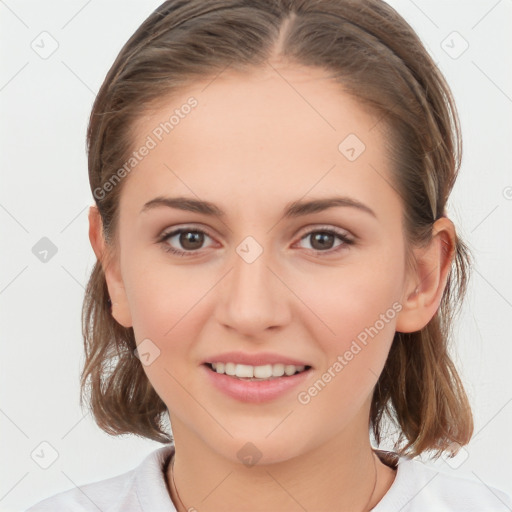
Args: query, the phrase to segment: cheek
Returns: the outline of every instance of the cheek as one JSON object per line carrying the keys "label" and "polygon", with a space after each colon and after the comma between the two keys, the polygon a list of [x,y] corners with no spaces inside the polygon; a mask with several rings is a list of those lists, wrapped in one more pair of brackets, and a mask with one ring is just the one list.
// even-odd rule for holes
{"label": "cheek", "polygon": [[396,318],[401,306],[398,301],[400,288],[401,262],[397,255],[379,258],[376,251],[374,258],[362,258],[356,263],[337,268],[330,267],[321,272],[317,272],[314,279],[305,275],[297,276],[296,285],[306,306],[300,314],[301,321],[308,331],[310,339],[315,341],[323,355],[322,366],[318,371],[321,381],[317,387],[322,390],[322,397],[315,402],[327,404],[331,399],[347,408],[358,408],[371,391],[383,368],[394,337]]}
{"label": "cheek", "polygon": [[162,263],[145,265],[141,258],[137,262],[133,261],[135,271],[126,276],[125,283],[135,337],[137,344],[144,343],[150,353],[155,355],[150,364],[143,367],[159,396],[179,396],[183,387],[187,388],[190,377],[190,371],[186,365],[192,357],[194,345],[200,337],[201,331],[211,315],[206,296],[216,282],[212,274],[186,271],[185,267],[173,266]]}
{"label": "cheek", "polygon": [[[378,330],[390,331],[394,325],[395,310],[393,306],[400,294],[400,263],[396,257],[382,261],[365,259],[353,265],[349,264],[338,267],[331,266],[316,272],[314,276],[305,274],[297,274],[294,280],[294,285],[305,306],[304,312],[309,321],[309,326],[317,333],[316,339],[331,340],[332,344],[339,344],[340,349],[348,341],[356,337],[367,328],[377,323]],[[385,315],[385,327],[379,320]]]}
{"label": "cheek", "polygon": [[138,347],[139,354],[150,353],[150,360],[144,364],[144,355],[140,356],[144,370],[152,386],[165,404],[172,404],[173,410],[186,417],[187,406],[190,402],[190,397],[185,390],[191,389],[193,382],[189,366],[187,362],[190,358],[190,347],[199,335],[199,323],[194,316],[200,308],[192,306],[198,302],[197,293],[191,293],[185,283],[176,283],[177,288],[166,286],[163,280],[154,281],[148,278],[143,281],[134,296],[132,320],[135,337]]}
{"label": "cheek", "polygon": [[145,337],[152,335],[158,339],[164,340],[174,337],[177,329],[181,328],[181,324],[187,324],[188,317],[197,313],[200,309],[200,301],[207,294],[213,283],[212,277],[202,272],[186,270],[182,267],[165,263],[165,257],[160,257],[144,266],[143,261],[133,262],[133,270],[125,281],[129,305],[132,316],[134,331]]}
{"label": "cheek", "polygon": [[393,287],[379,289],[370,282],[348,273],[340,273],[338,279],[335,273],[325,284],[322,290],[318,288],[318,280],[314,286],[304,282],[304,296],[309,297],[308,304],[310,310],[302,316],[302,321],[308,331],[310,338],[314,340],[323,356],[322,363],[316,370],[316,376],[309,386],[298,391],[297,400],[308,418],[323,418],[327,415],[332,418],[330,427],[318,427],[335,431],[343,428],[347,420],[362,410],[364,403],[368,400],[385,364],[395,334],[395,319],[400,305],[393,301]]}

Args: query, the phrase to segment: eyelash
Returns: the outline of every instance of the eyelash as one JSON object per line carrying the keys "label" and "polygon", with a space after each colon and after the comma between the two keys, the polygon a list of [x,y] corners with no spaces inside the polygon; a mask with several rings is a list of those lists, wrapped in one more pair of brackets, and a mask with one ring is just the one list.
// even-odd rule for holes
{"label": "eyelash", "polygon": [[[161,244],[165,252],[173,254],[177,256],[189,257],[197,254],[198,250],[190,251],[184,251],[171,247],[167,242],[168,239],[178,234],[186,232],[200,233],[212,238],[207,232],[199,228],[185,227],[164,234],[156,241]],[[355,242],[344,234],[332,228],[318,228],[308,232],[301,237],[299,241],[315,233],[320,233],[333,235],[339,238],[344,243],[335,248],[323,251],[312,249],[308,249],[323,257],[325,255],[331,255],[347,248],[347,246],[353,245]]]}

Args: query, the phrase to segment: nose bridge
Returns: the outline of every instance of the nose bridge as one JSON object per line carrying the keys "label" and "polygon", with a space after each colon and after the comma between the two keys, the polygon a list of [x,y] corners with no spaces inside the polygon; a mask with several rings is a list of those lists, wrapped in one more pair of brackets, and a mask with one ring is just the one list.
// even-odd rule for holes
{"label": "nose bridge", "polygon": [[219,303],[219,320],[224,324],[246,333],[260,331],[272,326],[276,326],[285,322],[286,312],[286,298],[283,294],[283,285],[274,274],[275,263],[271,250],[263,247],[255,238],[248,236],[235,248],[236,252],[233,256],[231,270],[226,277],[228,281],[222,289],[222,296]]}

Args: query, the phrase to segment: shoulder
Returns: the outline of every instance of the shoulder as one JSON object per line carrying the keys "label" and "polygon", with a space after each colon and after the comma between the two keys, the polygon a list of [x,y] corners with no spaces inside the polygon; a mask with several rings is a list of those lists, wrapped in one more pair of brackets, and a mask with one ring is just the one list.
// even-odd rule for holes
{"label": "shoulder", "polygon": [[86,484],[60,492],[37,503],[29,508],[26,512],[48,512],[57,510],[88,511],[108,510],[113,504],[117,500],[121,497],[125,500],[130,497],[130,489],[133,485],[134,469],[123,474],[107,479]]}
{"label": "shoulder", "polygon": [[433,510],[437,512],[502,512],[510,512],[512,508],[512,499],[504,492],[482,482],[444,472],[436,468],[431,467],[417,460],[401,457],[398,461],[397,473],[394,482],[384,497],[371,512],[387,512],[391,510],[400,510],[404,512],[429,512]]}
{"label": "shoulder", "polygon": [[167,490],[163,469],[174,451],[174,447],[169,444],[150,453],[139,466],[125,473],[106,479],[82,485],[66,490],[40,501],[29,508],[24,512],[52,512],[63,510],[76,512],[95,511],[101,510],[111,512],[140,512],[148,510],[175,512]]}

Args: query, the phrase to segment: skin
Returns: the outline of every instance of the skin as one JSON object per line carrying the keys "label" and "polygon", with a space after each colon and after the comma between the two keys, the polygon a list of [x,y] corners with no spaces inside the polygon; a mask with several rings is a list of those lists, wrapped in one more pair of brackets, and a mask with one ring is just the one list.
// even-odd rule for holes
{"label": "skin", "polygon": [[[119,240],[120,256],[104,267],[115,320],[134,329],[137,344],[148,337],[160,350],[160,356],[143,370],[169,410],[176,447],[174,476],[183,504],[207,512],[223,510],[253,511],[364,510],[374,486],[374,459],[368,433],[368,420],[373,389],[383,368],[395,331],[410,332],[423,328],[438,310],[453,255],[455,228],[448,218],[439,219],[434,225],[432,243],[424,249],[414,248],[418,264],[414,271],[406,271],[401,199],[387,181],[392,180],[385,154],[385,139],[376,117],[318,70],[282,65],[280,75],[269,67],[250,75],[226,71],[214,80],[198,81],[137,122],[134,148],[142,145],[148,134],[193,94],[199,105],[136,166],[123,184],[120,206]],[[308,361],[314,368],[305,384],[275,400],[261,404],[241,403],[210,386],[199,366],[208,355],[233,350],[249,352],[272,351]],[[306,390],[346,351],[360,332],[377,321],[396,302],[402,308],[323,390],[306,405],[297,401],[297,391]],[[333,195],[350,196],[372,208],[377,218],[355,208],[337,207],[295,219],[281,219],[283,208],[291,201],[326,197]],[[160,195],[189,197],[211,201],[227,212],[224,219],[163,207],[140,213],[144,203]],[[156,239],[167,230],[192,225],[208,232],[194,256],[181,257],[163,251],[164,245],[186,250],[178,235],[159,244]],[[327,227],[337,229],[356,240],[336,253],[332,251],[344,242],[336,238],[323,250],[308,233]],[[368,509],[376,505],[392,485],[396,472],[377,460],[377,485]],[[107,253],[96,206],[90,208],[90,243],[101,261]],[[352,163],[337,148],[350,132],[359,136],[367,149]],[[235,250],[246,236],[253,236],[264,252],[249,265]],[[255,466],[242,465],[236,454],[250,440],[262,454]],[[171,496],[179,511],[184,510],[172,489]]]}

